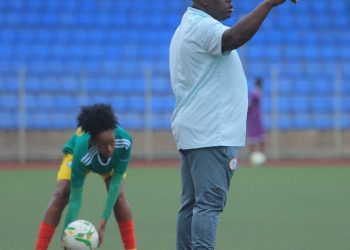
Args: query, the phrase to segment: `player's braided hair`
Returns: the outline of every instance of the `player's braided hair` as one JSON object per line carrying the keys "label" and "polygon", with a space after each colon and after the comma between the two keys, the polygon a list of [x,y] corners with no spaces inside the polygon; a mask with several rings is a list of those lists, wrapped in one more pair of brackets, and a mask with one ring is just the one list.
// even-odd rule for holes
{"label": "player's braided hair", "polygon": [[78,127],[81,127],[83,131],[90,133],[92,137],[93,137],[104,131],[115,128],[117,123],[117,119],[113,112],[111,105],[103,104],[93,104],[95,105],[81,107],[80,113],[77,118]]}

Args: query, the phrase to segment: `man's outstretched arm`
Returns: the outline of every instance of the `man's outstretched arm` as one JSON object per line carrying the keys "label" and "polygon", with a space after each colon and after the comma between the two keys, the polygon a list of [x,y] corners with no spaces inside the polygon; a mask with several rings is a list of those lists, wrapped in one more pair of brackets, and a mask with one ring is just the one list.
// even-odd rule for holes
{"label": "man's outstretched arm", "polygon": [[[224,33],[222,37],[222,52],[224,52],[236,49],[240,47],[251,39],[254,35],[259,29],[265,19],[273,7],[277,6],[285,2],[287,0],[265,0],[250,13],[242,19],[237,23],[227,30]],[[292,0],[293,3],[297,3],[297,0]]]}

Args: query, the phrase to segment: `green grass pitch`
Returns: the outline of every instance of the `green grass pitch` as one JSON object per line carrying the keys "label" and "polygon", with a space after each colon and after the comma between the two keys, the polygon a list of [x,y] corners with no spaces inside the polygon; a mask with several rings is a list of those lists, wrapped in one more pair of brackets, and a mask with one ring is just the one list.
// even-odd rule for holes
{"label": "green grass pitch", "polygon": [[[217,240],[217,250],[342,250],[350,248],[350,168],[332,167],[289,167],[247,168],[241,167],[234,175],[225,211],[220,218]],[[129,169],[127,178],[126,193],[134,214],[138,246],[138,250],[175,250],[175,232],[176,214],[179,206],[180,180],[178,168],[149,168],[147,169]],[[1,199],[0,228],[0,250],[34,249],[36,235],[39,224],[55,186],[56,170],[35,170],[17,171],[1,170],[0,175],[0,195]],[[80,217],[97,224],[102,210],[106,193],[101,178],[94,174],[87,177],[84,193],[84,199]],[[104,246],[100,249],[122,249],[119,233],[113,216],[108,223]],[[49,249],[59,250],[59,235],[62,229],[60,225]]]}

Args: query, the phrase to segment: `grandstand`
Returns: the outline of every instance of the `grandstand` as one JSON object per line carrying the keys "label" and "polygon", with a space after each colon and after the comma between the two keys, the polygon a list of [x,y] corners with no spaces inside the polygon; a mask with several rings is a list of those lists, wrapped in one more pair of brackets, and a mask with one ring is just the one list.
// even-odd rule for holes
{"label": "grandstand", "polygon": [[[0,33],[0,130],[12,132],[22,128],[31,131],[72,130],[75,125],[75,117],[80,105],[89,103],[102,102],[111,103],[117,112],[122,125],[128,129],[138,132],[146,130],[170,131],[170,119],[174,104],[169,78],[168,61],[168,50],[171,37],[190,1],[153,1],[97,1],[93,0],[65,1],[15,0],[0,2],[0,11],[2,18]],[[303,1],[297,6],[284,5],[273,11],[256,36],[246,45],[239,50],[249,83],[257,76],[263,77],[265,83],[264,118],[267,129],[272,132],[281,131],[304,131],[308,130],[348,132],[350,128],[350,29],[350,4],[348,0],[324,1],[309,0]],[[234,18],[227,21],[230,25],[252,9],[259,1],[234,1],[235,9]]]}

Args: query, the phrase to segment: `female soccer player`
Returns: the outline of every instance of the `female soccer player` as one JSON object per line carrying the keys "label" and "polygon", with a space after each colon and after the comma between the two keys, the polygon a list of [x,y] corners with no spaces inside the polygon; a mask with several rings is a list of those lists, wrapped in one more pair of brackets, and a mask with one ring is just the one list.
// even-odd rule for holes
{"label": "female soccer player", "polygon": [[72,136],[63,149],[65,155],[57,176],[58,180],[57,186],[39,229],[36,245],[36,250],[46,250],[58,225],[64,208],[69,203],[64,228],[71,222],[77,220],[82,200],[82,192],[85,178],[88,172],[94,172],[101,175],[105,182],[108,192],[104,210],[100,220],[98,229],[99,237],[99,245],[103,242],[105,231],[107,221],[113,209],[118,224],[125,249],[130,250],[136,249],[136,245],[134,229],[133,218],[124,193],[122,184],[131,154],[132,140],[131,136],[123,129],[118,125],[111,106],[103,104],[97,104],[95,105],[82,107],[81,111],[77,118],[79,128],[76,133]]}

